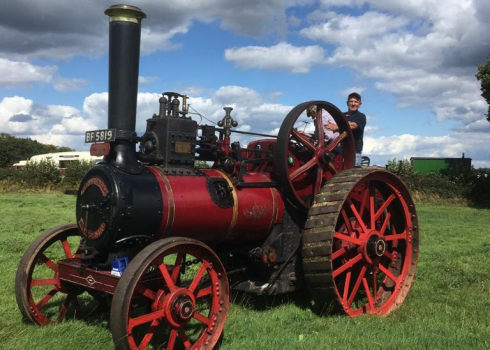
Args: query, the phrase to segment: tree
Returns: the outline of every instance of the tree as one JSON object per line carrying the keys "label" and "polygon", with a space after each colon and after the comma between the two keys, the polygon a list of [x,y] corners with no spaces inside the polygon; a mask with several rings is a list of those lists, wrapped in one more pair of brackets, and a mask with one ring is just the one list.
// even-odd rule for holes
{"label": "tree", "polygon": [[482,94],[481,95],[486,101],[489,106],[487,113],[487,119],[490,123],[490,54],[487,59],[487,63],[484,65],[478,65],[478,73],[476,74],[476,78],[480,81]]}
{"label": "tree", "polygon": [[27,159],[34,155],[40,154],[70,151],[74,150],[67,147],[60,147],[52,145],[40,143],[34,140],[29,139],[17,138],[6,133],[0,133],[0,167],[7,167],[21,160]]}

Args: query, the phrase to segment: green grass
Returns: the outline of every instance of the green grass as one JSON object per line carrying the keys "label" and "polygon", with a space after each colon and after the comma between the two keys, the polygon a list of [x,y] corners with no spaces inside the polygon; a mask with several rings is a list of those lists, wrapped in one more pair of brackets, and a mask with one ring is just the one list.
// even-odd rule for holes
{"label": "green grass", "polygon": [[[490,349],[490,233],[488,227],[490,211],[466,207],[419,204],[418,209],[421,237],[419,263],[415,282],[404,304],[387,317],[368,317],[350,318],[343,316],[318,315],[313,312],[305,295],[292,295],[280,298],[257,299],[241,295],[234,295],[221,344],[218,348],[222,350],[243,349]],[[15,301],[14,283],[17,266],[23,253],[31,242],[43,231],[58,224],[74,222],[75,197],[56,194],[0,194],[0,349],[50,349],[114,349],[108,325],[108,314],[82,321],[71,320],[55,326],[39,327],[23,323]]]}

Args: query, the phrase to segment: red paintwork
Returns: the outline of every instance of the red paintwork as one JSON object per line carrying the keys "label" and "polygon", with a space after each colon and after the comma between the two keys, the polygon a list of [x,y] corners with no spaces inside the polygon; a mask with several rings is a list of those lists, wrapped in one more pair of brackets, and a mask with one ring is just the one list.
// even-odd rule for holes
{"label": "red paintwork", "polygon": [[71,259],[62,260],[58,262],[59,280],[62,282],[68,282],[91,289],[105,292],[106,293],[113,294],[116,286],[119,280],[119,277],[111,274],[110,271],[94,270],[89,268],[81,263],[79,258],[73,258]]}
{"label": "red paintwork", "polygon": [[[157,177],[163,200],[162,207],[163,212],[159,235],[160,238],[175,236],[194,238],[206,243],[239,242],[265,240],[275,224],[282,222],[284,210],[284,202],[276,188],[237,188],[232,184],[232,180],[223,172],[213,169],[205,169],[201,170],[208,176],[178,176],[164,175],[158,167],[148,167]],[[234,207],[222,208],[214,203],[207,189],[206,181],[208,177],[224,178],[233,189]],[[269,174],[259,173],[249,173],[242,178],[246,182],[271,182]]]}
{"label": "red paintwork", "polygon": [[[263,151],[271,151],[274,155],[277,141],[276,139],[263,139],[253,141],[248,144],[247,149],[259,149]],[[273,168],[272,163],[266,162],[262,162],[258,163],[249,163],[247,166],[247,172],[262,172],[273,173]],[[257,159],[266,158],[266,154],[258,153],[246,152],[246,148],[242,152],[242,156],[249,159]]]}
{"label": "red paintwork", "polygon": [[[413,204],[409,198],[400,192],[401,185],[395,181],[393,175],[387,176],[383,171],[370,175],[352,189],[342,209],[342,216],[338,221],[339,229],[334,234],[332,259],[335,263],[333,273],[335,291],[346,313],[351,316],[357,316],[368,313],[373,314],[386,315],[403,302],[411,286],[417,263],[417,244],[413,245],[412,237],[413,231],[417,230],[413,223],[411,209]],[[385,240],[386,248],[382,256],[370,256],[368,252],[368,243],[372,238]],[[375,201],[380,201],[380,206],[376,210]]]}
{"label": "red paintwork", "polygon": [[90,148],[90,155],[93,156],[104,156],[109,155],[110,151],[110,143],[94,143],[96,144],[92,144]]}

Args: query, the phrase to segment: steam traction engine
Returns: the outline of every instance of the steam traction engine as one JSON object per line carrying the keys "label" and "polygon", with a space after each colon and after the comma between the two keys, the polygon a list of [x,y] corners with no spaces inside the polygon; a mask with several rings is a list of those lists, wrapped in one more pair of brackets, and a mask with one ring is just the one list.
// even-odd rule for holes
{"label": "steam traction engine", "polygon": [[[218,126],[200,126],[188,116],[187,96],[166,92],[160,99],[159,112],[148,120],[146,133],[138,138],[135,132],[136,106],[141,20],[147,16],[139,9],[131,6],[117,5],[105,10],[110,19],[108,129],[86,133],[87,142],[94,142],[91,152],[105,155],[104,160],[87,172],[79,188],[76,207],[76,223],[59,226],[46,231],[32,243],[22,258],[16,278],[16,299],[23,316],[34,323],[45,325],[71,317],[84,317],[98,304],[103,305],[111,301],[110,323],[115,345],[123,350],[162,346],[167,348],[212,349],[222,333],[229,306],[229,288],[257,294],[277,294],[295,291],[305,286],[319,310],[336,307],[351,316],[366,314],[386,315],[403,302],[414,278],[418,253],[418,232],[416,211],[405,185],[392,173],[373,167],[354,167],[354,145],[351,130],[338,109],[326,101],[312,101],[300,104],[287,115],[277,136],[251,142],[245,149],[229,140],[236,124],[231,115],[231,108],[225,108],[226,114]],[[340,128],[339,136],[330,142],[324,139],[321,118],[322,108],[333,116]],[[299,118],[312,105],[317,105],[317,116],[313,116],[315,131],[311,137],[298,131]],[[214,162],[210,169],[194,168],[195,160]]]}

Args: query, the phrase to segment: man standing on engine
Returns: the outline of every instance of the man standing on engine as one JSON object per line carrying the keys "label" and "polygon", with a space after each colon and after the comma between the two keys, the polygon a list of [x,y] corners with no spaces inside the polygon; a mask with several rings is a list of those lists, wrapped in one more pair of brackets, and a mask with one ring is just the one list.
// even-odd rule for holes
{"label": "man standing on engine", "polygon": [[[356,166],[360,166],[361,164],[363,144],[363,137],[364,129],[366,125],[366,116],[358,110],[362,103],[360,94],[354,92],[349,95],[347,101],[348,111],[344,113],[344,116],[348,122],[353,134],[355,142],[356,156]],[[325,125],[325,128],[329,130],[336,131],[339,129],[337,125],[332,123],[330,123]]]}

